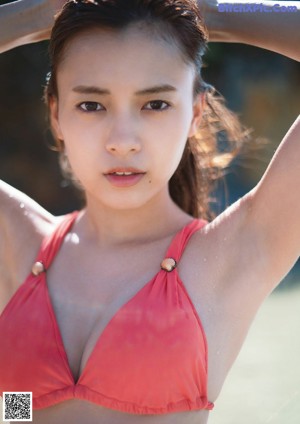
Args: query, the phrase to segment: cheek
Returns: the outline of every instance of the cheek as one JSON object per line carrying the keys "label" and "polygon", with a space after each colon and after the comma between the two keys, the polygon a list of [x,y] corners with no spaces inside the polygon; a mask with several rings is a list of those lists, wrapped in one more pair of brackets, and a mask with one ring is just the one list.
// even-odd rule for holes
{"label": "cheek", "polygon": [[79,162],[83,166],[91,160],[95,159],[98,156],[99,152],[97,152],[97,143],[95,143],[96,137],[95,139],[96,134],[100,134],[90,125],[83,125],[82,121],[76,115],[72,116],[61,116],[61,129],[63,136],[64,143],[67,155],[68,155],[70,162]]}
{"label": "cheek", "polygon": [[153,149],[154,164],[157,174],[161,180],[168,181],[172,176],[176,170],[181,160],[182,156],[187,140],[187,135],[184,127],[182,130],[178,125],[174,126],[165,134],[160,134],[160,136],[157,143],[155,143],[155,149]]}
{"label": "cheek", "polygon": [[172,125],[169,125],[168,132],[168,140],[167,147],[170,152],[170,157],[172,157],[172,160],[179,163],[185,146],[187,141],[190,127],[190,117],[184,109],[181,113],[177,114],[176,120],[173,120]]}
{"label": "cheek", "polygon": [[87,116],[80,112],[76,107],[65,102],[62,99],[59,109],[59,124],[65,140],[80,139],[84,140],[89,138],[93,132],[96,132],[93,128],[95,125],[91,119]]}
{"label": "cheek", "polygon": [[77,133],[73,127],[72,130],[66,136],[64,141],[66,154],[71,167],[72,171],[77,178],[82,182],[90,179],[91,170],[97,170],[98,163],[99,152],[94,151],[92,143],[89,143],[88,136],[84,137],[84,134],[80,134],[78,130]]}

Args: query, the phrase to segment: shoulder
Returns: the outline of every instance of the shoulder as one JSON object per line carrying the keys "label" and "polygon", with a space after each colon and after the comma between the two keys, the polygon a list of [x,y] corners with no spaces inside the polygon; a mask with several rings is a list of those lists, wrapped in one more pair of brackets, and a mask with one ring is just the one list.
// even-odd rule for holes
{"label": "shoulder", "polygon": [[53,230],[57,226],[61,219],[52,215],[36,202],[25,194],[0,180],[0,273],[1,285],[6,284],[14,285],[21,282],[28,275],[28,266],[34,259],[39,249],[42,239]]}

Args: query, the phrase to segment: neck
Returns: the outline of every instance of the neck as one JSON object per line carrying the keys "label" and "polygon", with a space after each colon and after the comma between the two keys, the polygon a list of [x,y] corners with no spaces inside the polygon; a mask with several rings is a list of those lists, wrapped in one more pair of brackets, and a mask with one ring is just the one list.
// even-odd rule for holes
{"label": "neck", "polygon": [[147,203],[138,208],[126,209],[112,209],[92,198],[87,195],[87,205],[83,213],[82,222],[84,226],[84,233],[89,239],[101,246],[110,246],[130,244],[137,244],[162,238],[177,231],[191,220],[191,216],[187,214],[178,207],[169,196],[169,193],[160,193]]}

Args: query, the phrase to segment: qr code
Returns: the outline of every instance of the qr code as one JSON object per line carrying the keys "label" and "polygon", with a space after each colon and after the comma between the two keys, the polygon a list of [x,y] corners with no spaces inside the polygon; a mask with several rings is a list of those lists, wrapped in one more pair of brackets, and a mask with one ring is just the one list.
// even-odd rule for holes
{"label": "qr code", "polygon": [[32,392],[3,392],[3,421],[11,421],[9,422],[18,421],[32,421]]}

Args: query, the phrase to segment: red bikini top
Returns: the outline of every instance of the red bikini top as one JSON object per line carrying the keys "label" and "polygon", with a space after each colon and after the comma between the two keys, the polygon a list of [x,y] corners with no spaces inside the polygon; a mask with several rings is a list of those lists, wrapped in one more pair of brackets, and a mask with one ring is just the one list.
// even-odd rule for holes
{"label": "red bikini top", "polygon": [[214,405],[207,398],[207,342],[200,319],[178,274],[176,266],[191,235],[205,225],[207,221],[195,219],[177,233],[167,251],[161,268],[151,280],[147,283],[127,302],[118,310],[100,335],[82,373],[76,383],[71,371],[47,288],[46,275],[43,269],[47,270],[78,215],[77,211],[67,215],[52,234],[44,239],[36,260],[44,265],[38,264],[32,269],[37,275],[31,273],[11,298],[0,317],[0,392],[7,391],[33,391],[33,409],[45,408],[63,401],[75,398],[92,402],[105,407],[129,413],[142,414],[159,414],[191,410],[212,409]]}

